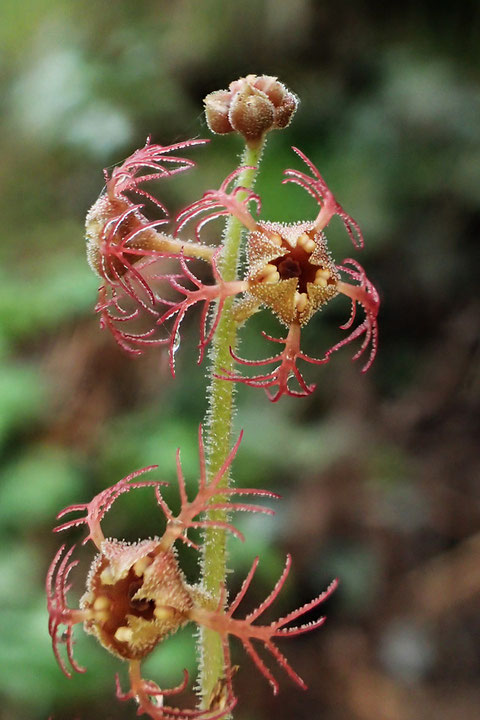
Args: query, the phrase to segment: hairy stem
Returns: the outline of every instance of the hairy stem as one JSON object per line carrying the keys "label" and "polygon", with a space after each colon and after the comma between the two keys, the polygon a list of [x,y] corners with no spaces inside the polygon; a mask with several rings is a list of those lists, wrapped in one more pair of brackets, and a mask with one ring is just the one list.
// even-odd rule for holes
{"label": "hairy stem", "polygon": [[199,258],[203,260],[210,261],[214,253],[214,248],[198,243],[190,242],[186,243],[158,231],[153,231],[149,238],[149,250],[156,250],[160,252],[180,253],[187,257]]}
{"label": "hairy stem", "polygon": [[[232,421],[235,407],[234,403],[235,383],[218,379],[214,375],[225,375],[225,371],[233,370],[233,361],[229,348],[235,350],[237,325],[234,319],[232,309],[234,298],[227,298],[212,344],[209,373],[208,404],[206,419],[206,440],[208,472],[211,477],[219,470],[231,449]],[[204,533],[202,573],[203,588],[213,599],[213,607],[217,607],[221,589],[224,585],[226,573],[226,533],[223,529],[209,528]],[[222,645],[218,633],[203,627],[199,640],[200,662],[200,676],[199,681],[203,707],[207,708],[214,688],[219,679],[223,677],[224,669]],[[237,218],[230,216],[227,222],[224,236],[222,257],[218,267],[225,282],[236,281],[242,235],[244,228]],[[241,158],[241,166],[255,166],[255,169],[246,169],[236,178],[236,185],[251,189],[256,179],[258,165],[264,144],[254,149],[246,147]],[[208,513],[208,520],[226,520],[226,513],[222,510],[213,510]],[[229,478],[227,473],[219,487],[229,487]]]}

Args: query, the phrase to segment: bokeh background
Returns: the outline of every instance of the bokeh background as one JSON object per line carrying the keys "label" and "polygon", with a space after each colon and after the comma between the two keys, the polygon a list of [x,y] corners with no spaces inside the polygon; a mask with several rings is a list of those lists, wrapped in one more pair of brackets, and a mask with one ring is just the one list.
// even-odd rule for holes
{"label": "bokeh background", "polygon": [[[113,699],[114,673],[125,669],[79,630],[76,654],[89,671],[68,681],[55,665],[46,628],[43,576],[60,539],[51,533],[56,512],[68,503],[83,501],[137,467],[158,462],[158,478],[174,480],[174,449],[181,445],[187,477],[194,483],[197,471],[196,428],[205,411],[204,368],[194,367],[197,317],[186,320],[176,382],[169,377],[164,355],[156,350],[136,361],[122,354],[93,317],[97,283],[84,261],[83,218],[103,187],[102,168],[119,162],[151,135],[164,145],[188,137],[209,136],[201,112],[203,95],[248,72],[276,74],[302,98],[292,127],[271,137],[258,187],[264,199],[263,218],[293,220],[314,217],[314,202],[297,188],[280,186],[282,169],[298,165],[289,147],[297,144],[315,161],[346,208],[360,223],[368,244],[360,259],[382,294],[379,356],[366,377],[345,349],[326,367],[306,368],[307,378],[319,384],[311,398],[269,404],[262,392],[240,387],[237,426],[246,432],[235,468],[238,483],[272,488],[284,495],[274,519],[241,518],[249,540],[231,544],[231,588],[237,588],[256,553],[263,558],[249,602],[264,598],[279,573],[287,549],[294,555],[294,574],[277,606],[279,613],[307,601],[338,574],[342,586],[328,604],[326,628],[282,647],[311,688],[304,694],[283,677],[281,696],[276,699],[249,659],[237,651],[238,720],[321,718],[325,720],[475,720],[480,708],[480,499],[478,438],[478,238],[480,230],[480,117],[479,8],[477,2],[316,2],[312,0],[207,0],[84,2],[3,0],[0,12],[1,115],[0,124],[0,359],[0,594],[0,717],[10,720],[80,720],[134,718],[135,706]],[[157,187],[173,212],[219,182],[234,166],[241,145],[234,139],[215,138],[207,149],[194,150],[198,168]],[[147,489],[119,500],[107,531],[132,540],[161,531],[160,516]],[[145,664],[146,675],[165,685],[178,683],[184,665],[195,672],[194,645],[188,631],[166,641]],[[309,324],[304,343],[316,356],[336,340],[349,307],[340,300]],[[259,329],[281,330],[265,311],[245,329],[242,350],[251,358],[268,351]],[[337,259],[353,254],[347,238],[332,222],[330,244]],[[86,552],[74,577],[79,596],[90,556]],[[184,554],[188,578],[197,578],[195,555]]]}

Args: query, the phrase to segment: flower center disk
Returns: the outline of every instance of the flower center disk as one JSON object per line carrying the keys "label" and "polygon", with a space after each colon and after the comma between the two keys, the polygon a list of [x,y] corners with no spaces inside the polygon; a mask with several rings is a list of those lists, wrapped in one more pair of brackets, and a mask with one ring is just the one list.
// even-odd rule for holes
{"label": "flower center disk", "polygon": [[337,294],[338,272],[327,250],[325,239],[322,234],[315,231],[310,224],[282,225],[278,223],[263,223],[264,232],[251,233],[249,240],[249,292],[258,300],[267,305],[288,327],[293,321],[305,326],[313,314]]}
{"label": "flower center disk", "polygon": [[146,554],[142,544],[132,545],[106,540],[102,547],[103,551],[94,562],[88,584],[88,589],[81,601],[81,608],[88,611],[91,616],[85,623],[85,629],[96,637],[106,649],[116,655],[130,660],[144,657],[169,634],[175,631],[187,621],[186,614],[192,605],[190,593],[173,553],[154,551]]}

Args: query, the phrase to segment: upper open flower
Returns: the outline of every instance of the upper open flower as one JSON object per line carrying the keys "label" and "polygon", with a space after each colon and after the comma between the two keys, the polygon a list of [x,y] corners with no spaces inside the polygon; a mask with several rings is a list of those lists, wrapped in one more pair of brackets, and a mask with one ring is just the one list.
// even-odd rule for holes
{"label": "upper open flower", "polygon": [[[200,325],[199,363],[216,330],[227,299],[237,295],[234,313],[236,321],[241,324],[262,307],[269,308],[288,330],[286,337],[277,340],[285,346],[279,354],[265,360],[241,359],[232,348],[234,360],[246,366],[277,365],[266,373],[242,376],[230,369],[218,377],[265,389],[273,401],[285,395],[303,396],[312,393],[315,385],[305,381],[297,366],[297,360],[318,364],[326,363],[334,351],[362,337],[362,343],[354,359],[370,350],[363,372],[372,364],[377,349],[379,294],[356,260],[349,259],[337,264],[329,251],[325,230],[334,216],[339,216],[356,250],[364,247],[363,235],[356,221],[344,210],[313,163],[298,148],[293,148],[308,170],[286,169],[283,182],[299,185],[315,199],[319,207],[315,218],[289,224],[257,219],[261,209],[261,197],[252,190],[244,188],[239,180],[242,173],[253,168],[240,167],[228,175],[218,189],[212,189],[178,213],[174,235],[160,232],[158,226],[167,219],[148,221],[142,206],[134,204],[124,193],[144,193],[138,184],[154,177],[166,177],[172,170],[162,164],[167,156],[173,163],[173,173],[189,167],[192,162],[167,154],[171,149],[191,145],[193,141],[166,148],[149,145],[134,154],[108,176],[107,191],[94,205],[87,218],[87,232],[90,262],[104,281],[97,306],[102,327],[108,328],[123,348],[137,355],[149,346],[168,345],[171,373],[180,340],[180,326],[187,312],[196,305],[202,306]],[[300,331],[317,312],[339,295],[347,296],[351,302],[351,317],[341,328],[350,332],[345,338],[313,359],[300,349]],[[209,246],[202,243],[201,235],[206,224],[219,218],[236,218],[246,230],[246,267],[242,278],[226,282],[222,276],[222,245]],[[236,93],[253,88],[279,107],[286,95],[273,78],[249,76],[232,84],[228,93],[228,118]],[[191,260],[203,260],[211,265],[211,279],[206,281],[190,267]],[[167,258],[176,258],[179,264],[178,272],[160,263]],[[364,310],[365,318],[355,325],[358,305]],[[183,235],[191,224],[194,228],[194,240]],[[144,165],[153,172],[144,172]]]}
{"label": "upper open flower", "polygon": [[295,321],[302,326],[309,321],[313,314],[337,294],[337,283],[339,275],[327,249],[325,236],[316,230],[312,223],[300,223],[292,225],[259,222],[257,230],[249,234],[247,247],[249,266],[248,277],[248,290],[250,294],[273,311],[282,322],[288,326]]}
{"label": "upper open flower", "polygon": [[[218,377],[265,389],[271,400],[276,401],[283,395],[304,396],[313,392],[315,385],[306,383],[296,365],[297,360],[318,364],[326,363],[333,352],[363,335],[363,343],[353,359],[358,359],[370,346],[370,354],[362,371],[369,369],[376,354],[378,329],[377,318],[380,302],[378,292],[356,260],[348,260],[336,265],[327,246],[327,239],[324,231],[334,216],[340,218],[355,248],[362,249],[365,241],[357,223],[342,207],[313,163],[299,149],[293,148],[309,169],[310,174],[294,169],[286,169],[283,182],[297,184],[314,197],[320,207],[315,220],[289,224],[257,220],[249,209],[252,203],[258,213],[261,208],[261,198],[255,193],[234,183],[241,169],[229,175],[217,190],[210,190],[200,199],[183,210],[177,217],[177,232],[192,220],[196,219],[196,238],[207,223],[221,216],[234,216],[247,229],[247,268],[244,280],[231,285],[231,293],[244,296],[236,305],[235,315],[238,322],[243,322],[261,307],[268,307],[288,329],[287,337],[277,341],[286,346],[281,353],[265,360],[252,360],[241,358],[232,350],[233,359],[246,366],[261,366],[277,362],[277,367],[264,374],[245,377],[229,370]],[[351,329],[350,334],[318,359],[307,356],[300,349],[300,331],[320,309],[339,294],[347,296],[352,302],[351,317],[341,329]],[[354,328],[357,304],[365,311],[365,319]],[[217,294],[210,292],[211,300],[220,298],[221,277],[217,273]],[[289,382],[293,377],[297,380],[299,389],[291,388]]]}

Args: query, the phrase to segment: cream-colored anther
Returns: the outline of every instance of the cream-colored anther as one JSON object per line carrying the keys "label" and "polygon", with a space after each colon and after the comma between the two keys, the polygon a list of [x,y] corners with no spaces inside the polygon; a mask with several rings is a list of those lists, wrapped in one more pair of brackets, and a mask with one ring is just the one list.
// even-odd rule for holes
{"label": "cream-colored anther", "polygon": [[329,278],[331,277],[331,273],[328,269],[320,268],[316,272],[314,284],[322,287],[326,287],[328,283]]}
{"label": "cream-colored anther", "polygon": [[296,292],[295,295],[295,306],[298,312],[300,312],[300,313],[304,311],[307,305],[308,301],[308,297],[306,293],[302,293]]}
{"label": "cream-colored anther", "polygon": [[133,630],[126,626],[121,626],[115,631],[114,637],[117,641],[122,642],[130,642],[133,636]]}
{"label": "cream-colored anther", "polygon": [[258,275],[258,279],[261,280],[265,279],[267,277],[271,274],[272,274],[278,271],[275,265],[268,263],[262,269],[259,273]]}
{"label": "cream-colored anther", "polygon": [[304,250],[308,253],[312,253],[316,246],[314,241],[311,239],[307,233],[302,233],[297,240],[297,246],[303,247]]}
{"label": "cream-colored anther", "polygon": [[110,600],[105,596],[101,596],[97,597],[93,604],[93,609],[96,610],[105,610],[109,608],[110,606]]}
{"label": "cream-colored anther", "polygon": [[270,241],[276,245],[279,246],[283,245],[282,244],[282,238],[279,234],[275,233],[273,233],[268,236]]}
{"label": "cream-colored anther", "polygon": [[135,574],[139,577],[143,575],[145,571],[151,564],[153,562],[151,558],[147,557],[143,557],[136,561],[133,566],[133,570]]}
{"label": "cream-colored anther", "polygon": [[174,616],[175,612],[174,608],[167,606],[159,606],[154,609],[154,616],[159,620],[169,620]]}
{"label": "cream-colored anther", "polygon": [[255,279],[261,282],[268,283],[276,283],[280,278],[280,276],[275,265],[269,263],[264,266]]}
{"label": "cream-colored anther", "polygon": [[274,271],[276,272],[271,273],[264,278],[263,281],[264,283],[271,284],[277,283],[280,279],[280,275],[278,271]]}
{"label": "cream-colored anther", "polygon": [[101,572],[100,576],[100,580],[102,584],[107,585],[112,585],[116,582],[115,581],[111,568],[108,566]]}

